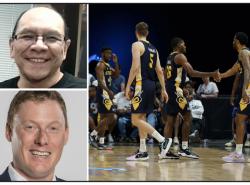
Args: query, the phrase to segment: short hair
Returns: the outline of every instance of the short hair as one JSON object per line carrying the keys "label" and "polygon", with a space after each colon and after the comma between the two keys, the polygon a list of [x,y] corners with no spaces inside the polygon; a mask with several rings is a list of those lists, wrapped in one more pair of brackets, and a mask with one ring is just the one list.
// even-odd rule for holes
{"label": "short hair", "polygon": [[64,101],[61,95],[56,91],[19,91],[14,97],[11,103],[9,108],[7,117],[6,128],[10,130],[12,129],[14,117],[16,113],[17,113],[19,109],[21,104],[28,101],[38,102],[39,103],[43,102],[47,100],[52,100],[57,102],[62,110],[65,120],[65,127],[68,128],[67,113],[66,106]]}
{"label": "short hair", "polygon": [[102,53],[108,50],[112,51],[112,48],[108,47],[104,47],[101,49],[101,53]]}
{"label": "short hair", "polygon": [[194,84],[190,79],[188,82],[187,80],[184,84],[184,88],[185,87],[188,85],[189,85],[193,88],[194,88]]}
{"label": "short hair", "polygon": [[[53,8],[51,7],[45,7],[48,8],[54,11],[60,15],[64,23],[64,38],[65,40],[69,39],[69,29],[63,16],[57,11]],[[16,21],[15,24],[14,28],[12,32],[11,39],[14,39],[15,37],[17,28],[19,24],[19,22],[23,15],[31,9],[29,9],[24,11],[19,15],[19,16]]]}
{"label": "short hair", "polygon": [[181,43],[185,41],[181,38],[179,37],[174,37],[173,39],[172,37],[171,44],[171,48],[174,49]]}
{"label": "short hair", "polygon": [[237,32],[235,35],[235,39],[239,40],[240,44],[245,45],[247,45],[248,41],[248,37],[246,33],[242,32]]}
{"label": "short hair", "polygon": [[143,22],[138,22],[140,23],[136,24],[136,31],[139,35],[143,36],[147,36],[149,32],[149,27],[147,23]]}

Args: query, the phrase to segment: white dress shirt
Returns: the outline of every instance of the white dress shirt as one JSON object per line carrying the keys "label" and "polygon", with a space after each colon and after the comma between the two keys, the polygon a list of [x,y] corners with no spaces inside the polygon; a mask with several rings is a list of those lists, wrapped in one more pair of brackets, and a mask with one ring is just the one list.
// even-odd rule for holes
{"label": "white dress shirt", "polygon": [[[17,169],[16,171],[12,165],[12,163],[10,163],[10,165],[8,167],[8,171],[11,181],[29,181],[24,177],[17,171]],[[56,181],[56,177],[54,174],[53,179],[52,181]]]}

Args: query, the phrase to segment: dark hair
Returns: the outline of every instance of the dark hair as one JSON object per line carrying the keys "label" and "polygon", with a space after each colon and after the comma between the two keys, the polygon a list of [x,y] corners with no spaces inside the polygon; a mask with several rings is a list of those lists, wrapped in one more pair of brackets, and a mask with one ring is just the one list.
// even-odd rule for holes
{"label": "dark hair", "polygon": [[136,24],[136,31],[139,35],[143,36],[147,36],[149,31],[149,29],[148,31],[149,27],[147,23],[143,22],[138,22],[140,23]]}
{"label": "dark hair", "polygon": [[[54,11],[60,15],[64,23],[64,35],[65,33],[64,38],[65,40],[69,39],[69,30],[67,26],[66,22],[63,16],[57,11],[53,8],[51,7],[46,7]],[[19,16],[16,21],[15,24],[14,28],[12,32],[11,39],[15,39],[14,38],[16,34],[16,31],[20,20],[24,14],[30,10],[30,9],[23,11]]]}
{"label": "dark hair", "polygon": [[171,39],[171,48],[174,49],[181,43],[185,41],[181,38],[179,37],[175,37]]}
{"label": "dark hair", "polygon": [[188,84],[193,88],[194,88],[194,84],[190,79],[188,82],[187,80],[184,84],[185,88]]}
{"label": "dark hair", "polygon": [[47,100],[53,100],[57,102],[62,110],[64,116],[65,122],[65,127],[68,128],[67,113],[66,106],[64,101],[61,95],[56,91],[19,91],[15,96],[12,101],[9,108],[8,113],[6,127],[7,129],[11,130],[13,125],[13,120],[15,115],[18,111],[21,104],[27,101],[39,102],[43,102]]}
{"label": "dark hair", "polygon": [[101,49],[101,53],[102,53],[108,50],[112,51],[112,48],[108,47],[104,47]]}
{"label": "dark hair", "polygon": [[246,33],[242,32],[237,32],[235,35],[235,39],[239,40],[240,44],[245,45],[247,45],[248,41],[248,37]]}

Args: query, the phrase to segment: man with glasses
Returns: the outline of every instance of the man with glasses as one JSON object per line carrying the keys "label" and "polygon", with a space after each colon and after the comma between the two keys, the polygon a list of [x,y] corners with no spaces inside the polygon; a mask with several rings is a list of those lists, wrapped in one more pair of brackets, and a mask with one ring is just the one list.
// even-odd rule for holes
{"label": "man with glasses", "polygon": [[15,61],[18,67],[20,74],[20,76],[10,79],[0,83],[0,88],[81,88],[86,87],[86,81],[75,77],[67,73],[61,72],[60,67],[65,59],[67,54],[67,51],[71,41],[68,37],[67,25],[61,15],[53,9],[45,7],[35,7],[23,12],[18,19],[9,42],[10,48],[10,55]]}

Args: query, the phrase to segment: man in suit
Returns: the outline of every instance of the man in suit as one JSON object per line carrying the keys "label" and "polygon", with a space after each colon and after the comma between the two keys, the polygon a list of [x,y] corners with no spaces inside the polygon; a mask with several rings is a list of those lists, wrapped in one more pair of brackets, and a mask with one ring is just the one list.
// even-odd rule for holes
{"label": "man in suit", "polygon": [[5,135],[7,140],[11,143],[13,155],[13,159],[0,177],[0,181],[63,181],[63,180],[55,176],[55,168],[61,156],[64,146],[67,142],[69,133],[68,126],[65,102],[59,93],[55,91],[20,91],[15,96],[12,101],[8,112]]}

